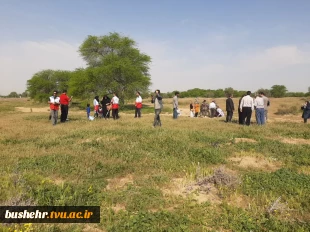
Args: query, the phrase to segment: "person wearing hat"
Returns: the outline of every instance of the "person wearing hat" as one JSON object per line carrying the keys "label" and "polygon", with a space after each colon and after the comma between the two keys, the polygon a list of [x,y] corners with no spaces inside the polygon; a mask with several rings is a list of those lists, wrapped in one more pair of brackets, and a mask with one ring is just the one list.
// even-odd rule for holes
{"label": "person wearing hat", "polygon": [[213,101],[209,104],[210,113],[210,117],[213,118],[216,114],[216,105],[215,100],[211,100]]}
{"label": "person wearing hat", "polygon": [[48,104],[50,104],[50,116],[52,121],[52,125],[54,125],[54,127],[57,123],[58,116],[58,112],[60,104],[60,99],[57,95],[57,91],[54,91],[53,94],[53,96],[49,97]]}

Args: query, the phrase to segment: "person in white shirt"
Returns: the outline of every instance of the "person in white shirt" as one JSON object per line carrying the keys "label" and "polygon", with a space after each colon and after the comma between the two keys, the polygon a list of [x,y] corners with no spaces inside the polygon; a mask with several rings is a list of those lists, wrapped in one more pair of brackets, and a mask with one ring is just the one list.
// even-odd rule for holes
{"label": "person in white shirt", "polygon": [[94,112],[94,117],[98,117],[99,115],[99,105],[100,107],[99,100],[99,96],[95,96],[94,100],[93,101],[94,110],[95,114]]}
{"label": "person in white shirt", "polygon": [[256,112],[256,120],[258,125],[264,125],[265,123],[265,112],[264,107],[265,107],[263,95],[260,92],[259,94],[255,99],[254,104]]}
{"label": "person in white shirt", "polygon": [[265,96],[264,92],[260,92],[260,95],[261,93],[263,100],[264,98],[264,107],[265,119],[265,123],[267,122],[268,116],[268,108],[270,105],[270,99],[269,101],[268,97]]}
{"label": "person in white shirt", "polygon": [[225,116],[223,110],[218,107],[217,108],[216,112],[217,110],[217,117],[224,117]]}
{"label": "person in white shirt", "polygon": [[141,115],[142,101],[142,97],[140,96],[140,92],[137,91],[136,94],[137,98],[136,96],[135,105],[135,118],[139,117],[140,119]]}
{"label": "person in white shirt", "polygon": [[249,126],[251,122],[252,111],[254,110],[254,103],[253,98],[249,95],[251,95],[251,91],[248,91],[246,96],[242,98],[240,105],[240,111],[242,114],[242,122],[245,122],[246,125]]}
{"label": "person in white shirt", "polygon": [[210,113],[210,117],[213,118],[215,116],[216,112],[216,104],[214,100],[209,104]]}
{"label": "person in white shirt", "polygon": [[118,98],[116,93],[114,93],[114,95],[112,99],[111,98],[112,110],[112,116],[114,120],[117,119],[119,119],[118,113],[119,107],[119,98]]}

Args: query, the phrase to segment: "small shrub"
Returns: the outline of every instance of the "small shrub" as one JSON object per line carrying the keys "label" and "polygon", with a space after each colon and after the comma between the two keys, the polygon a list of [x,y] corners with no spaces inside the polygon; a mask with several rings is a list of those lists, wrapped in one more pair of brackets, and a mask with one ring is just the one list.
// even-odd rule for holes
{"label": "small shrub", "polygon": [[281,104],[279,109],[278,110],[275,114],[280,115],[287,115],[291,114],[295,115],[299,113],[298,107],[297,106],[293,106],[283,105]]}

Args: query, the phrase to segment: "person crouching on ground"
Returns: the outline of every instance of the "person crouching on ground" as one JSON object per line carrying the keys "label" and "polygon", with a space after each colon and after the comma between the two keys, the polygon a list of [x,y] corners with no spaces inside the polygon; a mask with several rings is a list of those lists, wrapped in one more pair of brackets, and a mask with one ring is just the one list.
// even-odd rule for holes
{"label": "person crouching on ground", "polygon": [[53,94],[53,96],[49,97],[48,104],[50,104],[50,112],[52,123],[52,125],[56,126],[55,125],[57,124],[58,114],[59,107],[60,103],[60,99],[57,95],[57,91],[54,91]]}
{"label": "person crouching on ground", "polygon": [[310,118],[310,101],[306,101],[304,105],[305,106],[302,106],[303,113],[302,115],[303,120],[304,118],[304,123],[307,123],[307,119]]}
{"label": "person crouching on ground", "polygon": [[265,106],[264,99],[262,93],[258,93],[260,94],[255,98],[254,102],[254,106],[256,111],[256,120],[258,125],[264,125],[265,123],[265,108],[264,110]]}
{"label": "person crouching on ground", "polygon": [[157,90],[156,89],[154,97],[153,95],[152,98],[151,102],[154,103],[155,114],[154,118],[153,127],[155,127],[157,125],[161,126],[160,114],[163,107],[162,101],[162,97],[160,95],[160,90]]}
{"label": "person crouching on ground", "polygon": [[219,117],[224,117],[225,116],[223,111],[218,105],[216,111],[216,116]]}
{"label": "person crouching on ground", "polygon": [[119,119],[118,110],[119,112],[119,99],[116,93],[114,93],[114,95],[111,101],[112,107],[112,116],[114,120],[117,119]]}
{"label": "person crouching on ground", "polygon": [[135,105],[135,118],[138,118],[136,117],[140,118],[141,116],[142,101],[142,97],[140,96],[140,92],[137,91],[136,94],[137,98],[136,96]]}

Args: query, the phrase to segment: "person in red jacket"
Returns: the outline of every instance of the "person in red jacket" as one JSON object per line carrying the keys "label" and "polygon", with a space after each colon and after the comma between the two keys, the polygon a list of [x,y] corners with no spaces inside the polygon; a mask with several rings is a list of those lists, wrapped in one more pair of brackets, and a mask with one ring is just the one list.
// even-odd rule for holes
{"label": "person in red jacket", "polygon": [[135,118],[139,117],[140,119],[141,115],[142,101],[142,97],[140,96],[140,92],[137,91],[136,94],[137,98],[136,96],[135,107]]}
{"label": "person in red jacket", "polygon": [[62,123],[66,122],[68,114],[68,107],[69,103],[72,99],[72,95],[70,99],[67,95],[67,90],[64,90],[62,94],[60,96],[61,112],[61,123]]}

